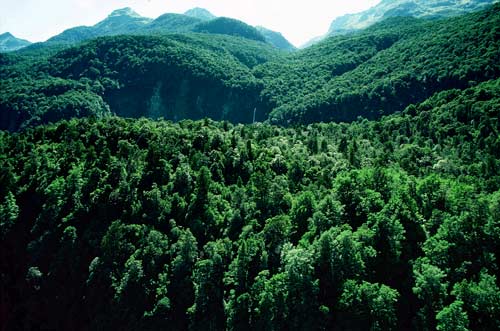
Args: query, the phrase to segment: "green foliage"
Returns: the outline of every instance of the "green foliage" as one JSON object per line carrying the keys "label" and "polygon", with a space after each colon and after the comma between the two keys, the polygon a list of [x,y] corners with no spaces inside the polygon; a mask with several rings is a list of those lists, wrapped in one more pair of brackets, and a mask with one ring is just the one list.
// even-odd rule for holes
{"label": "green foliage", "polygon": [[351,35],[333,37],[289,56],[288,61],[270,62],[256,69],[254,74],[265,82],[262,94],[270,103],[272,110],[269,117],[272,122],[281,124],[308,123],[319,121],[354,121],[359,116],[371,119],[403,110],[407,106],[424,100],[439,91],[455,88],[462,89],[498,77],[500,70],[498,64],[499,49],[498,38],[499,13],[498,4],[485,11],[450,19],[428,21],[409,18],[393,18]]}
{"label": "green foliage", "polygon": [[259,108],[257,119],[263,120],[268,112],[260,100],[260,85],[251,72],[252,67],[281,55],[267,45],[243,39],[223,36],[210,36],[187,34],[157,37],[133,36],[110,37],[91,41],[80,46],[66,49],[38,60],[26,55],[12,65],[6,68],[0,76],[0,114],[2,121],[0,128],[15,131],[27,127],[74,117],[105,116],[111,112],[126,117],[146,117],[180,120],[184,118],[199,119],[205,117],[236,122],[252,122],[254,108]]}
{"label": "green foliage", "polygon": [[436,318],[438,322],[436,329],[439,331],[468,331],[469,320],[467,314],[463,309],[463,302],[458,300],[457,300],[439,312]]}
{"label": "green foliage", "polygon": [[[150,109],[161,111],[162,88],[155,82],[185,90],[169,94],[178,109],[191,109],[205,97],[211,100],[207,107],[223,118],[247,121],[244,112],[252,111],[264,84],[254,76],[266,66],[252,69],[256,64],[282,57],[257,43],[225,36],[178,35],[159,37],[125,36],[99,39],[53,54],[47,53],[35,64],[31,55],[8,55],[0,71],[2,117],[16,108],[24,117],[4,126],[19,133],[0,131],[0,291],[2,295],[2,321],[7,328],[81,330],[95,329],[152,330],[166,329],[255,330],[343,330],[347,329],[490,330],[500,329],[500,290],[498,284],[500,236],[500,142],[499,137],[500,79],[492,79],[464,89],[447,89],[398,113],[372,121],[361,119],[348,124],[323,123],[285,128],[261,123],[246,125],[215,121],[126,119],[111,115],[105,103],[122,102],[123,115],[140,117],[144,108],[127,105],[128,100],[148,100]],[[411,39],[421,42],[421,27],[428,27],[429,42],[449,31],[465,36],[446,24],[460,22],[485,31],[497,14],[492,10],[458,19],[435,23],[413,22],[395,34],[393,22],[386,22],[351,39],[333,39],[304,52],[314,52],[333,43],[332,56],[349,49],[355,68],[367,68],[392,47],[403,47]],[[59,120],[65,112],[79,118],[34,127],[30,125]],[[348,77],[355,69],[340,66],[336,75]],[[220,112],[228,100],[237,100],[223,117]],[[370,34],[384,32],[392,38],[373,39]],[[221,93],[210,97],[203,92],[212,88]],[[182,78],[188,79],[190,88],[182,87]],[[444,31],[432,30],[434,23]],[[136,92],[144,86],[149,93]],[[289,55],[285,62],[301,55]]]}
{"label": "green foliage", "polygon": [[478,330],[491,330],[500,327],[500,290],[497,284],[496,276],[490,275],[484,271],[482,271],[477,282],[464,280],[460,283],[456,284],[453,289],[453,294],[464,303],[464,310],[468,313],[471,318],[470,325],[471,329]]}
{"label": "green foliage", "polygon": [[266,41],[267,42],[279,49],[287,51],[292,51],[296,50],[295,46],[292,45],[282,34],[278,32],[272,31],[263,27],[257,26],[256,28],[264,37]]}
{"label": "green foliage", "polygon": [[[263,42],[265,38],[256,29],[236,20],[221,18],[195,23],[198,19],[189,16],[169,14],[147,24],[150,29],[129,30],[132,35],[114,35],[115,25],[110,25],[110,31],[99,34],[90,31],[83,39],[104,36],[70,48],[54,43],[30,46],[14,55],[2,55],[0,59],[0,104],[1,128],[12,131],[65,118],[102,115],[109,112],[126,117],[162,118],[173,120],[210,118],[238,123],[251,123],[255,109],[256,120],[286,125],[310,123],[321,121],[353,122],[359,117],[374,119],[406,109],[413,114],[429,106],[437,92],[442,92],[450,98],[461,90],[471,88],[477,91],[476,98],[488,100],[495,97],[477,88],[478,84],[497,78],[500,72],[498,30],[500,4],[483,11],[449,19],[428,21],[409,18],[391,18],[355,34],[332,37],[318,44],[291,54],[285,54]],[[432,155],[432,148],[409,145],[399,151],[403,167],[414,174]],[[349,154],[349,163],[355,167],[362,167],[357,152],[359,142],[356,138],[340,151]],[[456,111],[463,119],[467,118],[469,109],[464,104]],[[319,143],[310,135],[308,148],[318,149]],[[483,135],[490,129],[489,123],[482,122]],[[445,134],[446,125],[432,134]],[[289,171],[300,173],[295,164]],[[182,34],[164,34],[165,30]]]}
{"label": "green foliage", "polygon": [[294,49],[286,39],[278,33],[269,30],[265,30],[266,38],[260,28],[255,28],[241,21],[235,19],[223,17],[217,18],[207,11],[199,8],[195,8],[183,14],[168,13],[164,14],[153,20],[142,17],[135,13],[129,8],[125,8],[114,12],[104,20],[92,26],[81,26],[70,28],[51,38],[43,44],[50,45],[71,45],[97,37],[123,35],[123,34],[144,35],[159,35],[169,33],[183,33],[194,32],[208,34],[217,34],[234,36],[251,40],[269,43],[278,49],[289,50]]}
{"label": "green foliage", "polygon": [[396,313],[396,304],[400,294],[395,290],[387,286],[378,284],[373,284],[366,282],[359,284],[349,279],[344,286],[343,292],[338,304],[339,307],[340,323],[344,329],[382,330],[392,330],[396,329],[397,322]]}
{"label": "green foliage", "polygon": [[3,237],[7,235],[9,231],[13,228],[19,216],[19,208],[16,202],[15,197],[12,192],[8,192],[3,203],[0,206],[0,237],[4,238]]}
{"label": "green foliage", "polygon": [[[31,323],[49,328],[107,328],[115,326],[125,329],[203,329],[384,329],[412,327],[420,329],[450,328],[493,329],[498,326],[497,254],[500,243],[498,215],[499,205],[498,152],[491,146],[497,139],[499,81],[491,81],[466,90],[441,93],[400,113],[372,122],[363,120],[350,124],[318,124],[305,127],[283,128],[260,124],[246,126],[208,120],[172,122],[122,119],[115,117],[80,119],[29,129],[17,134],[0,133],[2,251],[9,252],[0,264],[6,296],[8,323],[16,324],[29,313]],[[430,151],[408,157],[409,145]],[[25,301],[13,301],[20,291],[31,294]],[[357,147],[349,154],[349,146],[355,138]],[[40,316],[34,313],[41,307],[47,307]]]}
{"label": "green foliage", "polygon": [[263,35],[256,29],[240,21],[233,19],[224,17],[220,17],[206,22],[201,23],[195,26],[193,31],[198,32],[218,34],[222,34],[238,36],[249,39],[264,42],[266,41]]}

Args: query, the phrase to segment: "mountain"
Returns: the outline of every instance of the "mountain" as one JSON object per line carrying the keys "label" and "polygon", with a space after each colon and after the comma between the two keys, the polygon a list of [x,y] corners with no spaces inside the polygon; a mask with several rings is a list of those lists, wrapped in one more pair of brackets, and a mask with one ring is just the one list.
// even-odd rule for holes
{"label": "mountain", "polygon": [[268,108],[273,109],[269,118],[276,123],[308,123],[320,121],[353,121],[359,116],[371,119],[402,110],[410,104],[421,102],[437,92],[453,88],[463,89],[480,82],[500,76],[500,40],[497,35],[500,24],[500,5],[496,4],[487,10],[452,18],[437,20],[426,20],[407,17],[389,18],[357,33],[330,38],[320,43],[289,55],[288,61],[270,62],[255,69],[254,74],[264,82],[263,99],[270,102]]}
{"label": "mountain", "polygon": [[[194,31],[207,32],[218,31],[212,33],[221,33],[231,35],[238,35],[257,40],[262,40],[254,31],[250,33],[249,31],[253,28],[249,26],[243,27],[238,20],[228,21],[225,17],[220,19],[226,22],[222,23],[214,15],[207,10],[202,8],[194,8],[184,13],[184,15],[204,21],[209,21],[216,20],[216,21],[193,29]],[[281,33],[270,30],[260,26],[254,28],[264,37],[265,41],[279,49],[287,51],[292,51],[296,49]],[[227,25],[224,27],[214,28],[214,25],[221,25],[223,24]],[[243,31],[247,31],[243,33],[239,32],[235,33],[233,32],[238,30]]]}
{"label": "mountain", "polygon": [[11,33],[7,32],[0,35],[0,52],[6,52],[15,51],[31,44],[29,41],[21,39],[14,37]]}
{"label": "mountain", "polygon": [[[5,57],[0,72],[1,83],[0,108],[2,128],[12,130],[65,117],[69,114],[102,114],[108,111],[126,117],[162,117],[174,120],[207,117],[239,123],[249,123],[256,108],[258,121],[267,120],[282,125],[311,123],[319,121],[352,122],[359,117],[374,119],[404,110],[409,105],[422,102],[436,93],[451,89],[465,89],[500,76],[500,40],[497,35],[500,24],[500,4],[486,10],[448,19],[428,20],[405,17],[388,18],[360,32],[330,38],[306,49],[286,54],[262,41],[264,37],[253,28],[238,21],[222,18],[196,24],[194,28],[216,34],[190,33],[160,36],[122,36],[99,38],[56,54],[49,52],[37,58],[35,50]],[[79,103],[84,111],[77,112]]]}
{"label": "mountain", "polygon": [[[47,40],[47,44],[75,44],[90,39],[103,36],[110,36],[122,34],[135,34],[139,35],[173,33],[180,33],[193,32],[215,34],[222,34],[240,37],[269,43],[280,49],[289,50],[293,50],[293,46],[280,34],[276,32],[261,28],[262,33],[257,29],[245,23],[235,19],[221,17],[217,18],[205,9],[199,8],[192,9],[183,14],[166,13],[153,20],[153,19],[143,17],[136,13],[130,8],[123,8],[112,12],[106,19],[91,27],[83,26],[71,28]],[[263,34],[268,35],[265,38]]]}
{"label": "mountain", "polygon": [[196,32],[216,34],[221,34],[241,37],[253,40],[264,42],[266,41],[263,35],[255,28],[245,23],[235,19],[223,17],[220,17],[215,19],[205,22],[200,23],[193,28],[193,31]]}
{"label": "mountain", "polygon": [[171,32],[175,33],[192,31],[197,24],[204,22],[201,19],[181,14],[168,13],[160,16],[141,29],[140,29],[139,33],[152,32],[156,32],[160,33]]}
{"label": "mountain", "polygon": [[318,36],[314,37],[303,44],[299,46],[299,49],[303,49],[318,43],[326,38],[325,34],[320,36]]}
{"label": "mountain", "polygon": [[258,107],[257,120],[266,120],[267,114],[260,98],[261,86],[252,73],[252,68],[260,64],[281,57],[281,53],[270,45],[252,40],[221,35],[192,34],[157,36],[115,36],[98,38],[76,47],[68,48],[46,58],[42,56],[38,59],[30,53],[24,60],[22,54],[17,55],[20,59],[8,56],[3,62],[11,65],[0,68],[0,130],[14,131],[31,126],[59,120],[64,118],[89,116],[104,117],[113,113],[125,117],[161,117],[172,120],[210,118],[246,123],[251,122],[254,108]]}
{"label": "mountain", "polygon": [[99,35],[109,35],[124,34],[135,31],[143,27],[152,21],[152,19],[143,17],[138,14],[130,8],[129,7],[120,9],[114,11],[104,20],[93,26],[98,31]]}
{"label": "mountain", "polygon": [[184,15],[202,20],[206,21],[211,20],[216,18],[217,17],[207,10],[203,8],[196,7],[189,10],[184,13]]}
{"label": "mountain", "polygon": [[54,44],[59,43],[72,44],[100,36],[106,36],[122,34],[132,33],[144,27],[153,21],[152,19],[143,17],[138,14],[128,7],[113,11],[107,18],[91,27],[83,26],[71,28],[47,40],[47,43]]}
{"label": "mountain", "polygon": [[[35,45],[0,55],[0,330],[145,330],[149,331],[222,330],[414,330],[500,330],[500,4],[479,12],[451,18],[426,20],[412,17],[390,17],[363,30],[330,38],[304,50],[286,53],[262,41],[252,40],[254,30],[240,23],[217,19],[206,21],[184,15],[160,17],[155,24],[160,27],[176,20],[206,24],[215,34],[187,32],[168,34],[152,29],[151,33],[98,37],[76,45]],[[125,16],[134,16],[128,11],[108,25],[110,30]]]}
{"label": "mountain", "polygon": [[288,51],[293,51],[296,49],[281,33],[273,31],[263,27],[259,26],[255,27],[264,37],[267,42],[279,49],[285,50]]}
{"label": "mountain", "polygon": [[379,4],[365,11],[355,14],[348,14],[335,19],[331,24],[328,35],[336,35],[350,32],[365,28],[386,18],[400,16],[409,16],[419,18],[438,18],[456,16],[475,11],[481,10],[494,3],[499,0],[404,0],[382,0]]}
{"label": "mountain", "polygon": [[330,36],[340,35],[352,33],[368,27],[387,18],[400,16],[403,17],[410,17],[432,19],[450,17],[462,15],[471,12],[482,10],[495,3],[500,0],[402,0],[383,0],[375,6],[363,12],[343,15],[335,19],[331,24],[328,32],[324,35],[313,38],[299,48],[305,48],[315,44]]}

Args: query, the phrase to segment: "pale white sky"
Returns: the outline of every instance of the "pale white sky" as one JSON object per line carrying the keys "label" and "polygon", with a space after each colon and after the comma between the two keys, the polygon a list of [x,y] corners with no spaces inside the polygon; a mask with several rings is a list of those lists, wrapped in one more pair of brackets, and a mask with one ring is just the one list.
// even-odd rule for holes
{"label": "pale white sky", "polygon": [[113,10],[125,7],[130,7],[143,16],[155,18],[165,13],[182,13],[191,8],[196,7],[206,8],[217,16],[225,16],[239,19],[251,25],[260,25],[282,33],[287,39],[298,47],[312,38],[326,33],[332,20],[336,17],[348,13],[353,13],[365,10],[377,4],[380,0],[259,0],[248,1],[228,0],[0,0],[0,34],[4,32],[10,32],[17,37],[34,41],[43,41],[59,33],[68,28],[80,25],[92,25],[105,18]]}

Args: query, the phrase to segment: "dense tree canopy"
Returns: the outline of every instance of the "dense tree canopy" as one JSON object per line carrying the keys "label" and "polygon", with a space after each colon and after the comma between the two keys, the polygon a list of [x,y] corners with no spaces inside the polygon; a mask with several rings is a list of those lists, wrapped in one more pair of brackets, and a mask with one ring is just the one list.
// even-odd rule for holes
{"label": "dense tree canopy", "polygon": [[[437,92],[453,89],[464,89],[498,77],[500,73],[499,61],[500,5],[496,4],[487,10],[450,19],[429,21],[410,18],[391,18],[353,35],[332,37],[319,44],[288,55],[262,42],[264,37],[255,29],[238,21],[222,18],[199,23],[195,31],[215,34],[193,33],[182,30],[178,35],[131,35],[100,38],[69,48],[56,44],[35,45],[11,55],[0,55],[0,112],[3,120],[0,128],[13,131],[28,126],[64,118],[107,114],[106,105],[112,113],[126,117],[164,118],[173,120],[210,118],[238,123],[252,123],[254,110],[258,121],[268,120],[272,123],[285,125],[306,124],[321,121],[354,121],[360,116],[371,119],[403,110],[409,105],[422,102]],[[55,79],[68,80],[63,85],[75,85],[70,96],[60,90],[47,94],[42,86]],[[19,100],[19,95],[30,95],[26,100]],[[83,111],[76,111],[74,105],[82,105]],[[171,16],[162,18],[170,22],[174,20]],[[187,21],[195,18],[180,15]]]}
{"label": "dense tree canopy", "polygon": [[228,329],[387,330],[408,328],[434,330],[491,330],[500,327],[498,252],[500,245],[500,212],[499,139],[500,80],[494,80],[463,91],[455,90],[439,93],[423,103],[408,107],[404,112],[375,121],[360,120],[351,124],[316,124],[305,127],[285,128],[261,124],[246,126],[208,120],[174,123],[163,121],[127,120],[116,117],[70,120],[13,133],[0,132],[0,267],[3,315],[5,328],[94,329]]}
{"label": "dense tree canopy", "polygon": [[67,49],[52,54],[49,48],[42,49],[47,55],[38,60],[33,59],[33,53],[26,51],[16,56],[4,56],[4,62],[11,64],[0,70],[0,115],[2,119],[0,128],[13,131],[40,123],[54,122],[59,119],[94,115],[100,117],[112,113],[126,117],[145,117],[178,120],[186,118],[199,119],[205,117],[236,122],[252,122],[253,110],[258,107],[257,120],[264,120],[267,114],[260,97],[261,84],[251,73],[252,68],[271,59],[280,58],[281,54],[268,45],[233,37],[185,34],[165,36],[125,36],[96,39],[80,46]]}
{"label": "dense tree canopy", "polygon": [[[12,54],[0,54],[0,187],[0,328],[8,330],[161,330],[500,330],[500,60],[500,4],[485,11],[447,20],[424,21],[407,18],[392,18],[351,36],[334,37],[307,49],[287,55],[262,42],[250,27],[222,18],[196,25],[216,34],[129,35],[101,37],[72,47],[42,43]],[[178,15],[158,18],[158,25],[179,20],[187,24],[200,20]],[[247,34],[245,38],[220,34]]]}
{"label": "dense tree canopy", "polygon": [[391,18],[353,35],[334,37],[289,56],[289,61],[270,62],[257,69],[255,74],[265,81],[263,94],[273,110],[270,116],[271,121],[282,124],[293,123],[311,123],[320,120],[352,121],[361,116],[371,119],[402,110],[410,104],[423,101],[438,91],[454,88],[462,89],[499,76],[500,72],[500,41],[499,37],[500,15],[500,5],[495,5],[489,10],[450,19],[435,21],[418,20],[413,18]]}

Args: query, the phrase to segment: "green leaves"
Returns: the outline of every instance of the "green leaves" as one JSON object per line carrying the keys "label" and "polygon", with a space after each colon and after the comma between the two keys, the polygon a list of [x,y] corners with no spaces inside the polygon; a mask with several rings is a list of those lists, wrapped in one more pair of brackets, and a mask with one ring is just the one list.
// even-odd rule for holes
{"label": "green leaves", "polygon": [[[460,283],[455,284],[452,294],[456,296],[458,300],[463,301],[463,308],[471,318],[470,323],[471,329],[478,329],[483,330],[494,329],[500,327],[500,296],[500,290],[496,282],[497,280],[496,276],[488,274],[484,269],[481,273],[477,282],[464,280]],[[468,321],[462,317],[462,323]]]}
{"label": "green leaves", "polygon": [[8,192],[2,204],[0,204],[0,237],[5,238],[13,227],[14,227],[17,220],[19,216],[19,207],[16,202],[15,196],[10,192]]}
{"label": "green leaves", "polygon": [[467,90],[438,94],[426,103],[374,122],[363,120],[349,124],[322,123],[304,127],[284,128],[259,123],[247,126],[207,120],[178,122],[124,119],[116,117],[72,120],[15,133],[0,133],[0,223],[2,227],[2,292],[6,293],[9,324],[28,314],[27,327],[57,328],[60,324],[72,330],[72,320],[90,329],[225,329],[398,329],[413,326],[420,329],[466,328],[483,330],[498,328],[498,289],[496,278],[500,234],[498,218],[500,181],[493,172],[498,163],[496,153],[489,144],[495,141],[498,82],[488,82]]}
{"label": "green leaves", "polygon": [[409,105],[423,101],[437,92],[457,88],[462,89],[473,86],[477,82],[487,81],[498,76],[500,69],[498,65],[498,40],[490,37],[499,23],[498,6],[485,10],[483,15],[475,13],[450,19],[429,22],[406,18],[390,19],[353,35],[331,37],[317,44],[293,54],[285,61],[268,62],[255,70],[255,75],[264,81],[263,95],[274,105],[269,117],[272,123],[284,125],[291,123],[313,123],[319,121],[355,121],[359,115],[371,119],[401,111]]}
{"label": "green leaves", "polygon": [[346,282],[343,288],[343,292],[338,304],[340,323],[344,328],[355,329],[378,330],[393,330],[397,328],[396,306],[400,295],[397,291],[387,286],[378,284],[373,284],[366,282],[359,283],[351,280]]}
{"label": "green leaves", "polygon": [[468,331],[469,321],[467,314],[463,309],[464,302],[457,300],[445,308],[437,314],[436,318],[438,323],[436,329],[439,331]]}

